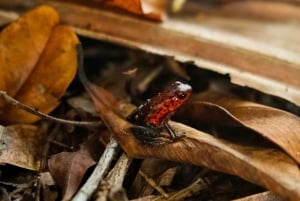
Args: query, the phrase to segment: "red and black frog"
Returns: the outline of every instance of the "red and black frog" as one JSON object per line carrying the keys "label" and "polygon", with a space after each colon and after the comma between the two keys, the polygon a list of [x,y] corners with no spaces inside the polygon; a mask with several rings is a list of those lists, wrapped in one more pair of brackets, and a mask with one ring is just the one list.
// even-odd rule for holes
{"label": "red and black frog", "polygon": [[161,139],[161,131],[164,127],[168,132],[172,141],[180,136],[176,135],[176,134],[168,123],[169,120],[172,115],[181,105],[187,101],[191,94],[192,90],[191,86],[179,81],[173,83],[163,91],[159,93],[155,96],[153,98],[149,99],[143,104],[136,108],[127,118],[127,120],[136,125],[130,128],[130,129],[136,138],[145,144],[149,144],[151,145],[159,143]]}

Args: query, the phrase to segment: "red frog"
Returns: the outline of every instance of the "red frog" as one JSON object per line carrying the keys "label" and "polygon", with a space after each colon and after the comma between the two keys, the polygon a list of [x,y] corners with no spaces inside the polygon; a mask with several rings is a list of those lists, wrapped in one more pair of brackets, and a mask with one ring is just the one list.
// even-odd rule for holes
{"label": "red frog", "polygon": [[127,117],[128,121],[138,125],[131,128],[131,130],[137,139],[141,140],[145,144],[153,144],[160,136],[160,132],[163,127],[166,128],[172,139],[175,139],[179,137],[172,129],[168,123],[169,120],[172,115],[181,105],[187,101],[191,94],[192,90],[191,86],[178,81],[176,81],[163,91],[152,98],[147,100],[144,104],[141,105],[136,109]]}

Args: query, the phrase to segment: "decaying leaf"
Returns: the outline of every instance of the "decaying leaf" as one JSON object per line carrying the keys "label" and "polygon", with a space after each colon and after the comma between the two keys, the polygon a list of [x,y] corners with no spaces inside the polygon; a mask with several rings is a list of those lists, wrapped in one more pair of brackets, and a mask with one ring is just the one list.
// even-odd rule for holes
{"label": "decaying leaf", "polygon": [[[296,163],[284,153],[279,150],[270,148],[260,148],[253,146],[245,146],[223,140],[179,123],[169,122],[176,133],[185,133],[185,137],[179,139],[172,143],[155,146],[145,146],[132,135],[130,129],[132,125],[123,119],[128,113],[120,111],[117,106],[110,104],[118,101],[108,101],[104,99],[111,96],[107,91],[90,83],[84,83],[95,104],[103,121],[112,132],[114,137],[128,155],[137,158],[142,158],[153,157],[182,162],[186,162],[201,166],[205,166],[211,169],[235,175],[251,182],[262,186],[281,195],[283,197],[295,201],[300,199],[300,172]],[[116,114],[119,113],[123,118]],[[119,110],[115,113],[112,111]]]}
{"label": "decaying leaf", "polygon": [[116,0],[108,0],[110,1],[104,0],[94,0],[97,2],[103,2],[108,4],[114,6],[118,7],[135,14],[147,17],[147,18],[158,21],[162,21],[166,16],[166,6],[167,2],[164,0],[134,0],[130,1]]}
{"label": "decaying leaf", "polygon": [[214,91],[210,91],[200,94],[192,101],[188,105],[183,113],[187,114],[186,119],[196,123],[212,124],[215,126],[225,126],[244,127],[253,131],[266,138],[279,146],[298,162],[300,165],[300,119],[296,116],[290,113],[284,111],[248,101],[244,101],[234,97],[230,96],[227,94]]}
{"label": "decaying leaf", "polygon": [[[21,102],[45,113],[51,112],[59,103],[59,99],[63,94],[75,75],[77,67],[77,59],[76,46],[79,42],[77,37],[70,27],[58,25],[58,15],[51,7],[41,6],[29,12],[7,27],[0,33],[0,49],[1,53],[0,60],[0,90],[6,91],[10,96],[14,97]],[[39,118],[22,110],[17,109],[7,104],[5,105],[2,100],[0,103],[0,121],[7,123],[31,123],[37,121]]]}
{"label": "decaying leaf", "polygon": [[45,136],[39,131],[38,127],[30,125],[13,125],[15,126],[1,127],[3,129],[0,135],[1,138],[0,163],[5,163],[32,170],[39,170],[41,155],[43,148]]}
{"label": "decaying leaf", "polygon": [[88,151],[86,146],[81,146],[81,149],[75,152],[62,152],[52,156],[48,161],[48,164],[50,172],[57,184],[62,188],[63,192],[63,200],[70,200],[78,188],[82,180],[82,179],[88,168],[95,164],[95,162],[92,158]]}

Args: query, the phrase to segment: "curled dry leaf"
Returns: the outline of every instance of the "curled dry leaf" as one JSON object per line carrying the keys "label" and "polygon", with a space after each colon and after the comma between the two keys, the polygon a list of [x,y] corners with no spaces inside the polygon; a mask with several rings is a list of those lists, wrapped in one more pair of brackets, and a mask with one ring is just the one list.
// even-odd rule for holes
{"label": "curled dry leaf", "polygon": [[112,95],[103,89],[90,83],[84,83],[86,88],[91,96],[99,112],[102,119],[106,125],[112,132],[113,136],[128,155],[137,158],[155,157],[174,161],[185,162],[207,167],[211,169],[239,176],[244,179],[256,184],[260,185],[282,196],[291,200],[300,200],[300,172],[296,163],[286,155],[279,150],[268,148],[260,148],[240,145],[216,138],[210,135],[179,123],[169,122],[176,133],[185,133],[185,137],[181,138],[175,142],[168,144],[156,146],[146,146],[139,142],[131,133],[129,128],[133,125],[123,119],[129,114],[119,110],[118,114],[124,114],[120,116],[113,111],[120,107],[110,104],[116,101],[109,102],[104,98]]}
{"label": "curled dry leaf", "polygon": [[71,198],[77,190],[82,180],[82,179],[88,168],[95,164],[95,162],[88,151],[86,146],[82,146],[79,150],[75,152],[62,152],[52,156],[48,161],[49,170],[54,179],[58,185],[62,188],[63,192],[63,200],[70,200]]}
{"label": "curled dry leaf", "polygon": [[253,131],[276,144],[289,154],[294,159],[300,164],[300,119],[296,116],[290,113],[284,111],[248,101],[241,100],[232,96],[226,95],[226,94],[214,91],[209,91],[195,96],[194,101],[190,101],[188,105],[183,113],[190,114],[185,118],[192,122],[211,124],[215,126],[221,125],[222,126],[237,126],[244,127]]}
{"label": "curled dry leaf", "polygon": [[0,134],[1,138],[0,163],[4,163],[13,165],[27,169],[32,170],[38,170],[40,165],[41,154],[43,149],[44,141],[44,135],[39,131],[38,127],[30,125],[15,125],[13,126],[3,127],[1,126],[0,130],[3,130]]}
{"label": "curled dry leaf", "polygon": [[130,1],[116,0],[108,0],[110,1],[104,0],[94,0],[97,2],[103,2],[108,4],[109,5],[115,6],[135,14],[139,15],[144,16],[149,19],[157,21],[161,21],[165,19],[166,15],[166,8],[167,4],[166,0],[134,0]]}
{"label": "curled dry leaf", "polygon": [[[51,7],[41,6],[27,13],[7,27],[0,33],[0,49],[1,53],[0,60],[0,90],[6,91],[8,95],[12,96],[21,102],[45,113],[51,112],[59,103],[59,99],[64,93],[66,89],[75,76],[77,67],[77,59],[76,46],[79,42],[77,37],[70,27],[58,25],[58,15]],[[31,123],[37,121],[39,118],[22,110],[17,109],[7,104],[5,105],[2,100],[0,103],[0,121],[7,123]]]}

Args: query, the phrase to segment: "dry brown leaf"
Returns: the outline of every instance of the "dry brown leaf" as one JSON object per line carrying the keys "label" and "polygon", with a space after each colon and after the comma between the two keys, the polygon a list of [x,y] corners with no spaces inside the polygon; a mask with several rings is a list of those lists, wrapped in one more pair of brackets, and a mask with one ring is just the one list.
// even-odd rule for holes
{"label": "dry brown leaf", "polygon": [[167,2],[164,0],[134,0],[130,1],[116,0],[94,0],[97,2],[103,2],[113,6],[115,6],[128,11],[134,14],[140,15],[152,20],[161,21],[165,19],[166,15],[166,6]]}
{"label": "dry brown leaf", "polygon": [[252,195],[237,199],[231,201],[285,201],[285,199],[284,199],[272,192],[268,191],[266,192],[264,192]]}
{"label": "dry brown leaf", "polygon": [[296,4],[289,3],[282,1],[283,2],[277,1],[279,2],[271,1],[236,1],[234,2],[228,3],[218,7],[219,8],[213,9],[209,12],[213,12],[217,15],[222,15],[234,17],[257,18],[265,20],[269,20],[286,21],[291,20],[296,21],[300,19],[300,11],[299,6],[295,5]]}
{"label": "dry brown leaf", "polygon": [[48,161],[49,170],[54,179],[58,185],[62,188],[63,192],[63,200],[70,200],[71,198],[77,190],[82,180],[82,179],[88,168],[95,164],[95,162],[88,151],[86,146],[81,146],[80,150],[73,152],[62,152],[52,156]]}
{"label": "dry brown leaf", "polygon": [[[0,158],[0,163],[5,163],[32,170],[38,170],[40,165],[41,154],[43,149],[44,141],[44,137],[36,126],[26,125],[13,125],[15,126],[0,127],[0,139],[1,143]],[[1,133],[1,128],[3,129]]]}
{"label": "dry brown leaf", "polygon": [[[58,21],[57,13],[50,7],[45,6],[41,6],[29,12],[7,27],[3,31],[0,35],[0,43],[5,45],[0,46],[1,55],[0,60],[0,90],[6,91],[10,96],[14,97],[21,102],[45,113],[51,112],[59,103],[59,99],[63,94],[75,75],[77,67],[77,59],[76,46],[79,42],[77,37],[70,27],[57,25]],[[31,123],[38,120],[39,118],[22,110],[17,109],[9,105],[5,105],[1,102],[0,108],[2,113],[0,120],[6,123]]]}
{"label": "dry brown leaf", "polygon": [[112,132],[113,136],[118,142],[127,154],[132,157],[139,158],[155,157],[175,161],[192,163],[196,165],[205,166],[211,169],[235,175],[256,184],[263,186],[268,189],[277,193],[284,197],[295,201],[300,199],[300,172],[297,164],[286,155],[279,150],[267,148],[260,148],[249,146],[244,146],[222,140],[179,123],[169,122],[176,133],[185,133],[185,137],[181,138],[175,142],[168,144],[156,146],[145,146],[134,137],[130,131],[131,124],[123,119],[129,113],[119,110],[118,113],[123,114],[123,118],[114,113],[113,109],[117,111],[120,107],[110,104],[118,101],[111,101],[111,103],[104,98],[111,95],[107,91],[90,83],[84,83],[96,106],[104,123]]}
{"label": "dry brown leaf", "polygon": [[[291,200],[299,200],[300,196],[300,192],[298,190],[300,187],[300,172],[296,163],[286,155],[280,151],[275,149],[251,147],[252,146],[243,146],[225,141],[178,123],[170,122],[173,129],[178,133],[186,133],[185,137],[171,144],[160,146],[156,146],[152,147],[148,146],[142,146],[140,142],[135,143],[126,139],[128,141],[123,141],[124,137],[124,132],[117,135],[122,144],[122,148],[126,151],[129,156],[141,158],[152,157],[162,158],[175,161],[186,162],[207,167],[211,169],[231,174],[237,175],[242,178],[251,182],[262,186],[281,195],[282,196]],[[129,133],[127,129],[126,131],[127,135]]]}
{"label": "dry brown leaf", "polygon": [[58,15],[54,10],[47,7],[40,7],[40,8],[27,13],[0,32],[0,50],[1,54],[0,61],[1,66],[0,77],[0,83],[1,89],[7,92],[11,96],[15,95],[23,85],[34,66],[38,61],[39,57],[37,55],[41,54],[45,47],[52,29],[58,22]]}
{"label": "dry brown leaf", "polygon": [[231,126],[237,126],[244,127],[253,131],[266,138],[279,146],[298,162],[300,165],[300,119],[296,116],[290,113],[284,111],[248,101],[241,100],[223,93],[213,91],[209,91],[195,96],[194,101],[190,101],[186,109],[183,113],[187,114],[186,119],[193,122],[209,124],[224,126],[224,125]]}
{"label": "dry brown leaf", "polygon": [[[238,19],[233,20],[228,18],[214,17],[207,15],[203,15],[202,11],[196,8],[194,13],[182,13],[184,17],[173,17],[169,20],[165,21],[162,26],[151,23],[146,23],[138,19],[129,17],[128,18],[121,14],[103,11],[90,8],[51,1],[51,5],[57,9],[66,23],[71,24],[82,34],[100,40],[107,40],[116,43],[121,43],[161,55],[173,56],[176,60],[182,62],[193,61],[196,66],[216,72],[230,75],[232,82],[242,86],[248,86],[270,94],[284,98],[300,106],[300,95],[299,91],[300,87],[299,48],[296,44],[299,44],[300,26],[292,22],[275,24],[268,21],[253,21]],[[141,38],[141,33],[145,33]]]}

